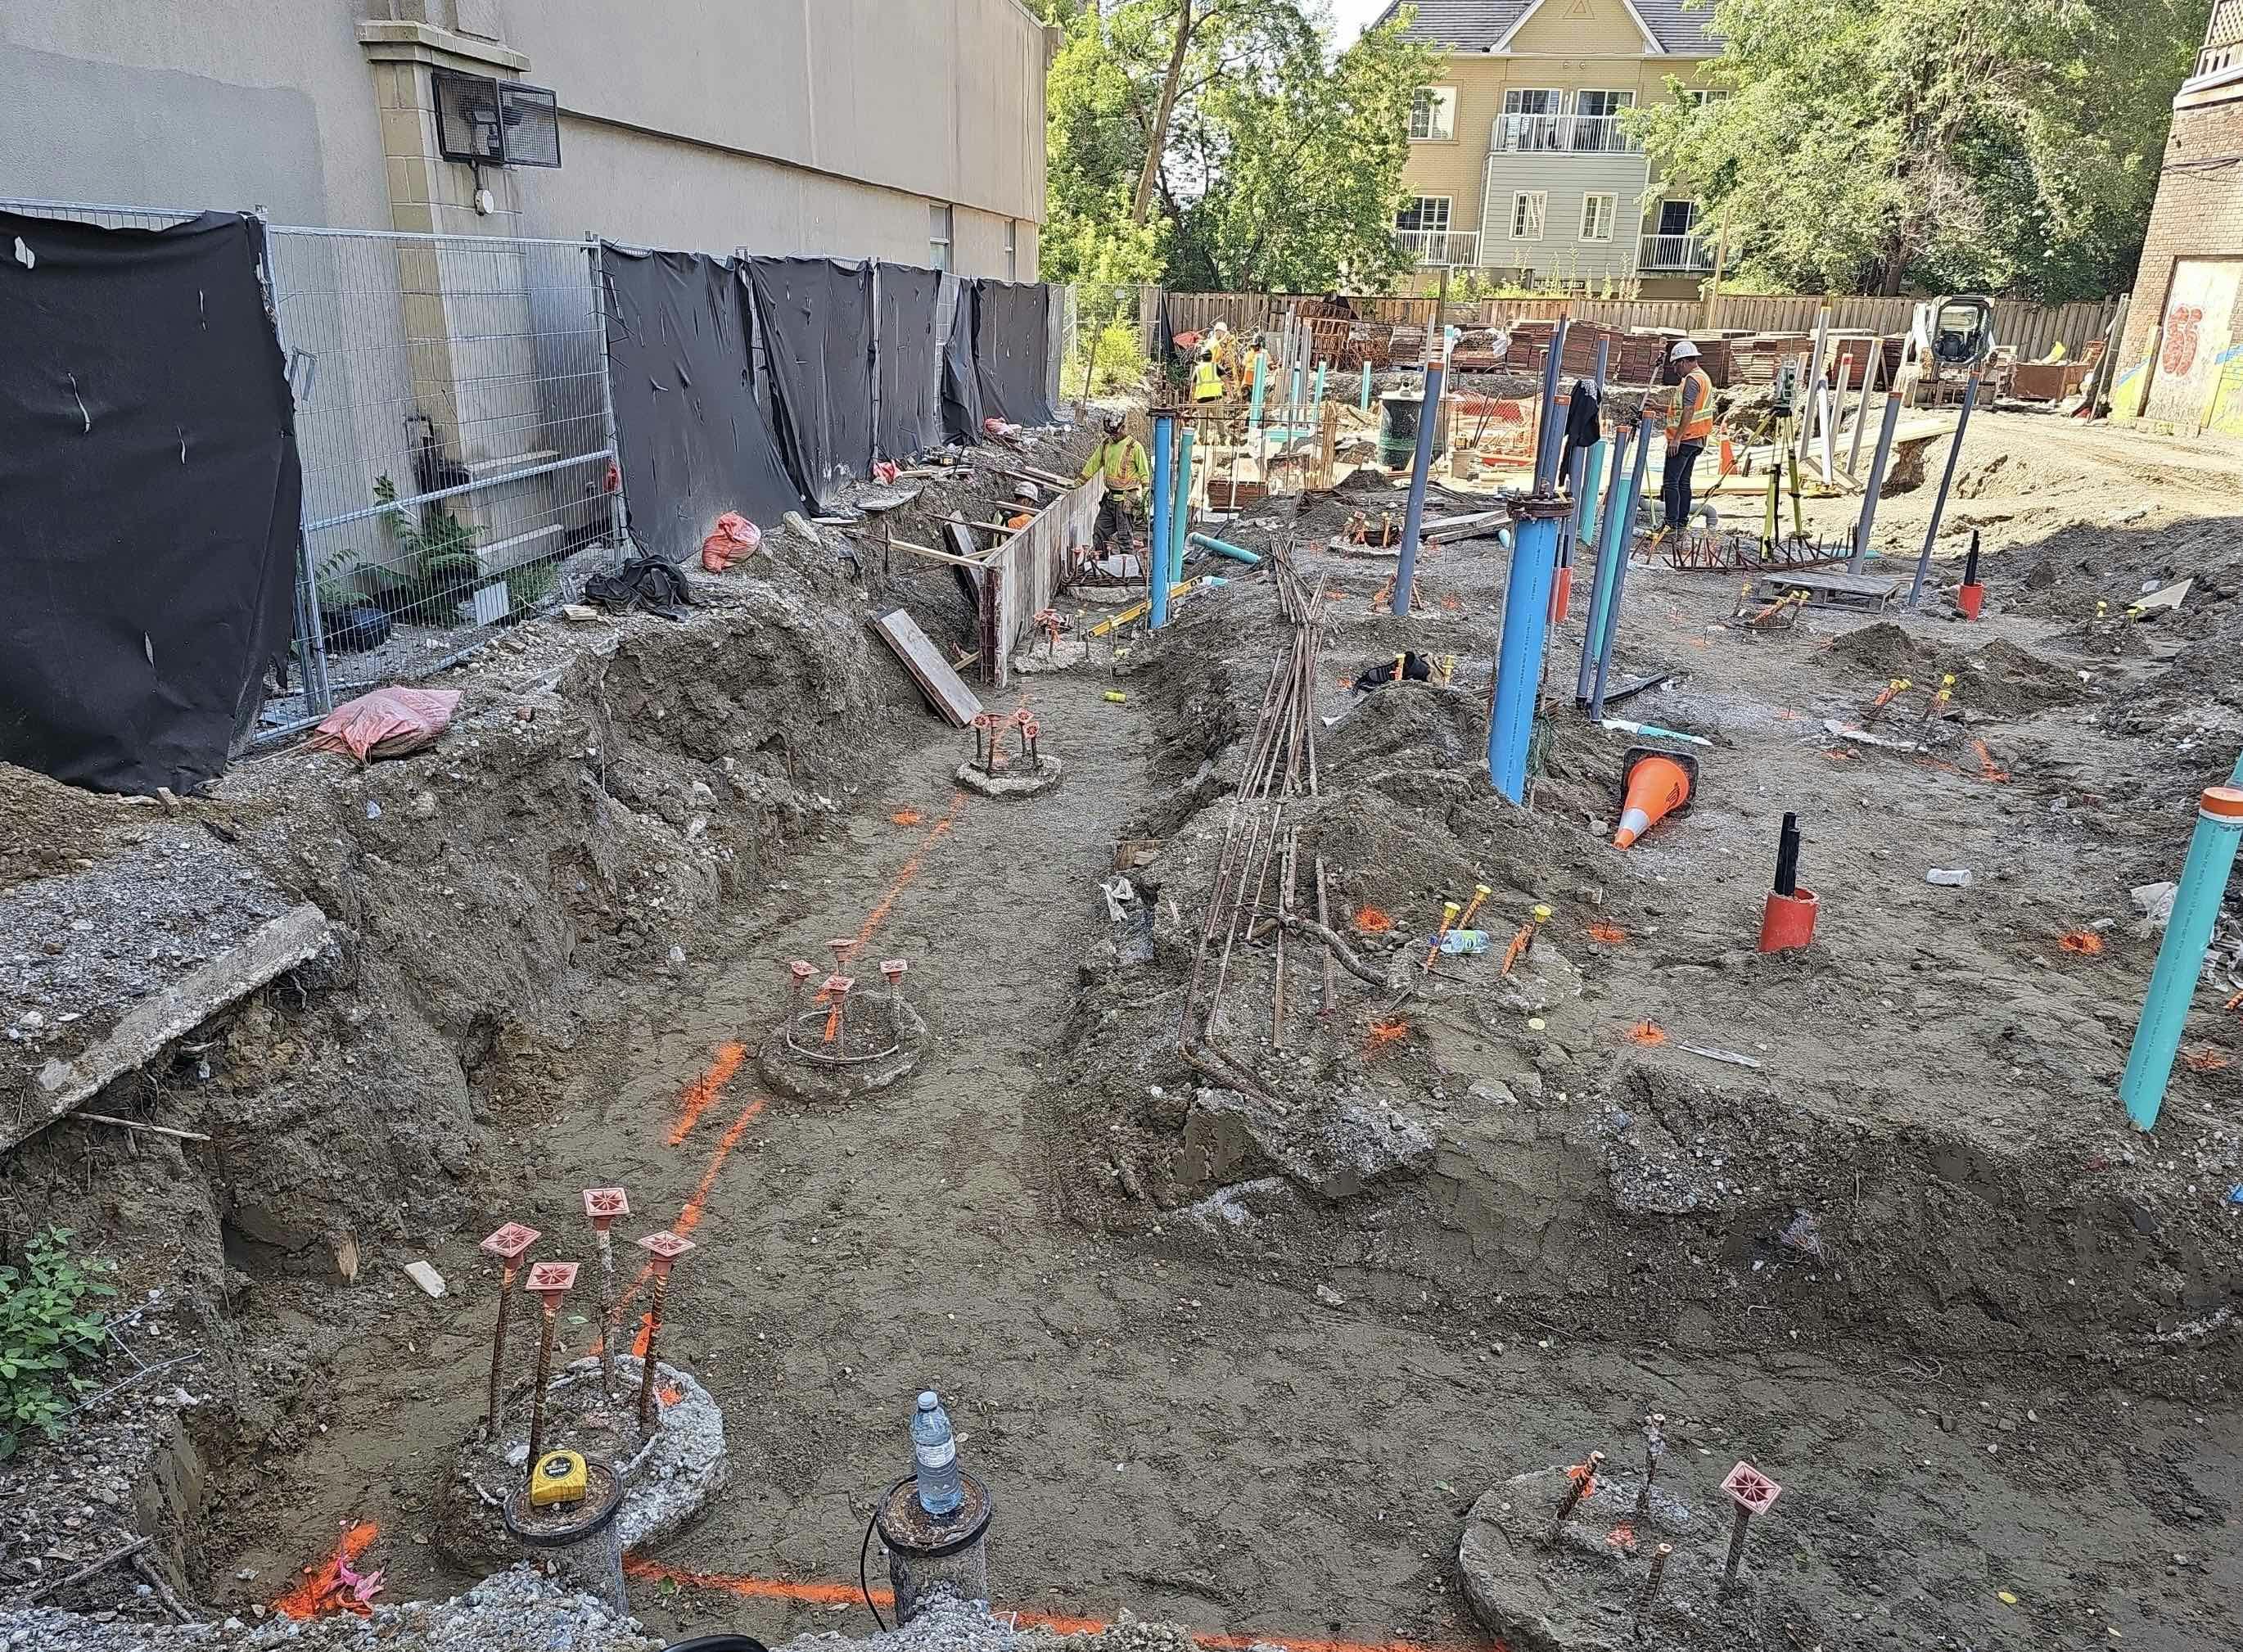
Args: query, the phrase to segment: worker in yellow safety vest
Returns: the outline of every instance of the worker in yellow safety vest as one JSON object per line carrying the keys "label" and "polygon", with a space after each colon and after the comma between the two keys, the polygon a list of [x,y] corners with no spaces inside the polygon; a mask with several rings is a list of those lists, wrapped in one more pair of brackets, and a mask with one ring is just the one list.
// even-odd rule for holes
{"label": "worker in yellow safety vest", "polygon": [[1672,347],[1666,366],[1667,381],[1679,387],[1674,417],[1668,425],[1662,492],[1665,531],[1679,532],[1685,529],[1693,508],[1693,472],[1714,427],[1714,386],[1701,363],[1701,350],[1687,337]]}
{"label": "worker in yellow safety vest", "polygon": [[1082,467],[1081,476],[1086,480],[1102,474],[1105,489],[1093,530],[1094,550],[1100,557],[1107,555],[1118,537],[1124,550],[1134,547],[1135,528],[1151,464],[1142,443],[1126,435],[1124,417],[1117,412],[1105,421],[1104,438]]}
{"label": "worker in yellow safety vest", "polygon": [[1223,400],[1226,392],[1222,374],[1211,347],[1202,347],[1194,366],[1191,381],[1192,400],[1196,405],[1210,404]]}
{"label": "worker in yellow safety vest", "polygon": [[1227,322],[1220,320],[1214,324],[1207,342],[1218,372],[1226,387],[1235,384],[1238,376],[1239,362],[1236,339],[1229,329]]}

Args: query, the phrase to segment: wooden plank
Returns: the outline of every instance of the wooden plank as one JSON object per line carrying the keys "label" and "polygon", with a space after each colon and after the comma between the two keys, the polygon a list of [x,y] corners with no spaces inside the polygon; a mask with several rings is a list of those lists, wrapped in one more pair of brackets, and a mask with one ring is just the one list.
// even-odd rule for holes
{"label": "wooden plank", "polygon": [[871,624],[918,683],[933,707],[956,727],[967,727],[982,709],[977,698],[907,612],[899,609],[878,617]]}

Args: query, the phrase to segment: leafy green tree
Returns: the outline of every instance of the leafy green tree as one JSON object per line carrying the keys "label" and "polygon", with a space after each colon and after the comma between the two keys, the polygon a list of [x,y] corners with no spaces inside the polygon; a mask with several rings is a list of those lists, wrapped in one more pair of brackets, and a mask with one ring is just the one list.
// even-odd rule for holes
{"label": "leafy green tree", "polygon": [[1391,243],[1412,97],[1438,72],[1436,55],[1400,37],[1404,17],[1335,53],[1324,0],[1041,0],[1042,14],[1066,31],[1048,88],[1048,219],[1042,272],[1054,280],[1163,280],[1173,285],[1303,290],[1386,280],[1407,266]]}
{"label": "leafy green tree", "polygon": [[1746,281],[1804,290],[1990,290],[2051,300],[2108,295],[2131,281],[2155,193],[2173,91],[2186,76],[2207,20],[2210,0],[1711,0],[1712,24],[1728,44],[1706,73],[1718,95],[1702,109],[1666,99],[1634,118],[1661,172],[1696,183]]}

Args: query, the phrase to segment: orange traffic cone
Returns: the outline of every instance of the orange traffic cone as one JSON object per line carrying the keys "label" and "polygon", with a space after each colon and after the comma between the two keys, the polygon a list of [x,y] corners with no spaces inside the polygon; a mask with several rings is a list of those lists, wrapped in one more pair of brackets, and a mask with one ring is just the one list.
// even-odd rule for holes
{"label": "orange traffic cone", "polygon": [[1614,847],[1626,849],[1666,817],[1687,808],[1697,780],[1696,759],[1685,754],[1637,747],[1628,749],[1624,760],[1624,799],[1620,823],[1613,839]]}

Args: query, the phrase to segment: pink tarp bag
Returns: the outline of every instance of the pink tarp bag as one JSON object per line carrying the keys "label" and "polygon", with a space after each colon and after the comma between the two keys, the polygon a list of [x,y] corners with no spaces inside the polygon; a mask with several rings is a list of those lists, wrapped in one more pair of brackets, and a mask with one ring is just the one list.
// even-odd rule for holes
{"label": "pink tarp bag", "polygon": [[726,571],[733,562],[752,555],[760,543],[760,529],[737,513],[727,512],[717,516],[714,531],[704,538],[700,554],[704,570],[716,574]]}
{"label": "pink tarp bag", "polygon": [[362,763],[406,755],[434,744],[449,724],[461,698],[461,691],[417,689],[400,686],[377,689],[336,707],[318,726],[310,741],[313,749],[348,752]]}

